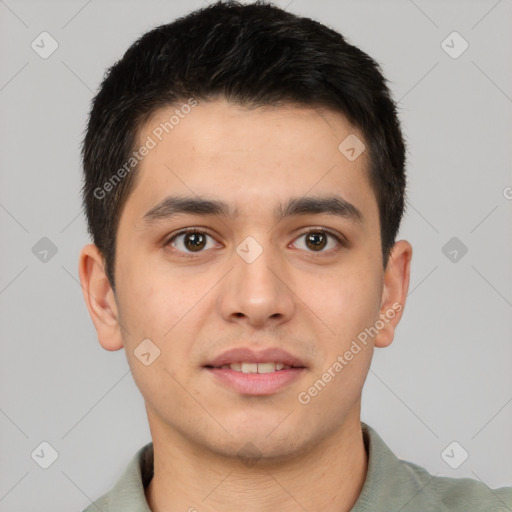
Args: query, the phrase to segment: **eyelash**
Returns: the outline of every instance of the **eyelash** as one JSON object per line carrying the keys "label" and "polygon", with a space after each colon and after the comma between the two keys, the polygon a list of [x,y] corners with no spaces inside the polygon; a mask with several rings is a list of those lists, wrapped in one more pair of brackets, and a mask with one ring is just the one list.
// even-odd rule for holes
{"label": "eyelash", "polygon": [[[345,238],[325,228],[319,227],[313,227],[299,233],[295,240],[305,235],[312,233],[319,233],[331,236],[338,243],[340,247],[347,247],[347,242]],[[197,228],[187,228],[171,236],[164,244],[164,246],[168,246],[180,236],[192,233],[207,235],[213,238],[213,236],[206,231],[203,231]],[[181,255],[186,258],[197,258],[203,251],[199,251],[196,253],[188,252],[182,252]],[[326,251],[320,251],[316,253],[313,251],[308,251],[312,257],[321,257],[331,252],[333,249]]]}

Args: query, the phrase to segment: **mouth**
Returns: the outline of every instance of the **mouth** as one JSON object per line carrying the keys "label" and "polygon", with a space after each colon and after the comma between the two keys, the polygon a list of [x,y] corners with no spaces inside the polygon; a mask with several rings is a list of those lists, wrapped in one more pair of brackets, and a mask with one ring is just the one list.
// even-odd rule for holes
{"label": "mouth", "polygon": [[203,366],[213,377],[217,383],[230,390],[242,395],[261,396],[274,394],[287,387],[304,373],[307,369],[304,363],[296,357],[280,349],[268,349],[257,352],[249,349],[241,348],[225,352],[207,364]]}
{"label": "mouth", "polygon": [[266,374],[278,371],[287,370],[293,368],[304,368],[301,366],[294,366],[277,362],[262,362],[258,363],[248,362],[238,362],[236,363],[226,364],[219,366],[205,366],[208,368],[214,369],[231,370],[248,374],[252,374],[256,373],[261,374]]}

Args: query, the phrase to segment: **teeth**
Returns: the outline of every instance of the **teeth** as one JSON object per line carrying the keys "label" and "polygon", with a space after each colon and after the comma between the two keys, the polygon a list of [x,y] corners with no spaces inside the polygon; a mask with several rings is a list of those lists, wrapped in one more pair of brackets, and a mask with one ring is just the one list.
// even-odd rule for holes
{"label": "teeth", "polygon": [[223,365],[221,369],[229,369],[246,373],[258,373],[262,374],[291,368],[291,366],[280,363],[267,362],[263,363],[255,363],[243,362],[241,363],[233,363],[229,365]]}
{"label": "teeth", "polygon": [[256,363],[241,363],[241,371],[244,373],[257,373],[258,371],[258,364]]}
{"label": "teeth", "polygon": [[275,363],[258,363],[257,368],[258,373],[270,373],[275,371],[276,367]]}

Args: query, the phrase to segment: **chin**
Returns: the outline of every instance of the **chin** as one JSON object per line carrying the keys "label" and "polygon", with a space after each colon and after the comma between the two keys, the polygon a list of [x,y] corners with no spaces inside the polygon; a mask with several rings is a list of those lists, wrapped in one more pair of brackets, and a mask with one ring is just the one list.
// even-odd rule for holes
{"label": "chin", "polygon": [[285,463],[304,456],[318,445],[327,433],[322,428],[317,431],[308,429],[306,424],[298,425],[291,422],[286,426],[284,422],[280,425],[274,421],[263,425],[261,421],[244,428],[238,424],[235,429],[226,426],[231,435],[226,434],[215,438],[204,433],[198,433],[198,438],[195,439],[196,444],[202,444],[204,448],[209,450],[215,455],[239,460],[247,466],[255,466],[262,467]]}
{"label": "chin", "polygon": [[260,436],[250,434],[246,434],[223,445],[214,444],[209,448],[217,455],[238,460],[246,466],[250,467],[258,465],[258,467],[272,466],[292,460],[303,455],[309,443],[305,440],[303,442],[296,440],[290,443],[290,437],[286,440],[277,438],[270,440]]}

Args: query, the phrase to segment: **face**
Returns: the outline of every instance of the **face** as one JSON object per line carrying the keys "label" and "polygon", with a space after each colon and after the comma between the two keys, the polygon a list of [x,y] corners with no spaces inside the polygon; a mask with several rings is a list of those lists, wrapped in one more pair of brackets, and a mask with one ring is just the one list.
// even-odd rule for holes
{"label": "face", "polygon": [[364,139],[339,113],[294,106],[248,110],[220,100],[196,106],[163,136],[156,129],[168,120],[177,107],[160,110],[140,132],[140,146],[151,138],[155,144],[141,161],[139,175],[120,217],[117,242],[115,298],[102,276],[103,268],[91,262],[95,255],[85,247],[81,257],[81,280],[85,284],[95,281],[100,315],[90,308],[102,345],[111,351],[124,347],[136,383],[144,397],[152,435],[180,440],[203,450],[234,456],[250,444],[261,456],[271,458],[292,456],[337,435],[345,426],[359,421],[360,397],[375,345],[383,346],[391,342],[407,290],[410,249],[398,244],[384,273],[377,202],[368,178],[368,156],[365,151],[355,160],[338,146],[350,135]]}

